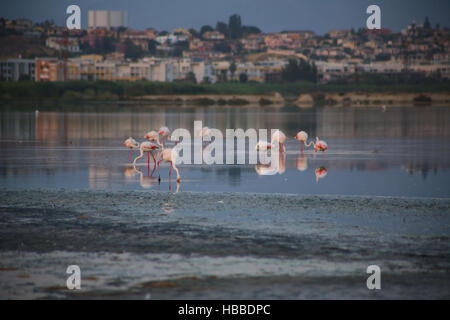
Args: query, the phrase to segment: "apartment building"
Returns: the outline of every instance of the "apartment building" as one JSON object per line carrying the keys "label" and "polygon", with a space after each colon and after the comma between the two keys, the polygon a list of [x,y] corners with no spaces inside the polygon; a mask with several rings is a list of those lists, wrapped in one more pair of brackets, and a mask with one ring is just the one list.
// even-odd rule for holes
{"label": "apartment building", "polygon": [[5,60],[0,60],[0,79],[6,81],[15,81],[28,79],[29,80],[35,80],[35,71],[36,67],[35,60],[31,59],[7,59]]}

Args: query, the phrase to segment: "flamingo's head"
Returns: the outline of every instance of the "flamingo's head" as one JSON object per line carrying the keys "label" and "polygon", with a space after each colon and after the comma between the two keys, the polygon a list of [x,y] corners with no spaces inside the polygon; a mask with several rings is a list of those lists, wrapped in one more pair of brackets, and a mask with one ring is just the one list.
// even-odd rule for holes
{"label": "flamingo's head", "polygon": [[295,139],[299,140],[300,141],[306,141],[308,138],[308,136],[306,132],[302,131],[301,131],[296,134]]}

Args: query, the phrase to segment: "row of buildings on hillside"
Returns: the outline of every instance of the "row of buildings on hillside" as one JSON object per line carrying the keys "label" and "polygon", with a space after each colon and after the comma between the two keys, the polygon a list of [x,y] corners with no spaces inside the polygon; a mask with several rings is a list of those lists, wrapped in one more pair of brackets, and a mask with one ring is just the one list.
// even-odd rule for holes
{"label": "row of buildings on hillside", "polygon": [[[116,81],[129,81],[144,80],[167,82],[186,79],[189,73],[193,74],[197,83],[204,82],[214,83],[218,81],[231,80],[239,80],[244,73],[247,81],[264,82],[271,82],[279,80],[282,71],[288,62],[287,58],[280,57],[265,60],[233,62],[227,61],[208,61],[200,59],[182,58],[162,58],[152,57],[144,58],[134,62],[121,59],[105,59],[100,55],[83,55],[75,58],[70,58],[65,61],[55,58],[17,59],[10,59],[0,60],[0,80],[9,81],[29,80],[40,81],[86,80],[93,81],[101,80]],[[450,79],[450,64],[442,64],[423,65],[419,64],[409,65],[394,61],[363,64],[353,61],[335,62],[316,61],[319,81],[325,82],[343,79],[355,74],[380,74],[393,77],[406,74],[424,77],[436,77]],[[234,63],[234,69],[230,65]]]}

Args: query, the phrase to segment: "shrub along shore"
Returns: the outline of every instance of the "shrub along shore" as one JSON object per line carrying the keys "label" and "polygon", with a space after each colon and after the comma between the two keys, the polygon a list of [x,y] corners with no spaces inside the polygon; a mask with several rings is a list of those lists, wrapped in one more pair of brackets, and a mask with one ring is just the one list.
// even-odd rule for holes
{"label": "shrub along shore", "polygon": [[[173,82],[167,83],[142,80],[134,82],[90,81],[42,82],[23,81],[17,82],[0,82],[0,100],[15,101],[29,100],[38,101],[61,101],[65,102],[78,101],[126,101],[135,100],[159,103],[181,104],[218,105],[243,105],[256,103],[262,105],[278,104],[288,102],[304,105],[331,104],[343,104],[355,102],[362,104],[408,102],[425,104],[435,102],[446,103],[450,92],[450,80],[425,80],[418,83],[400,83],[372,81],[363,81],[355,83],[334,83],[320,84],[309,82],[271,83],[254,83],[224,82],[212,84],[198,84],[186,82]],[[383,95],[388,95],[389,99],[382,100]],[[357,101],[351,97],[358,97]]]}

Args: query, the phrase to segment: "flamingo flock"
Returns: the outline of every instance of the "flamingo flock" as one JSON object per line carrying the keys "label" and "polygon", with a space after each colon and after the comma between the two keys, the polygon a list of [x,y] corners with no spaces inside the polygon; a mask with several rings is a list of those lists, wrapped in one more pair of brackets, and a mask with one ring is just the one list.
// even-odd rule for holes
{"label": "flamingo flock", "polygon": [[175,164],[176,158],[176,154],[172,148],[166,148],[165,145],[170,136],[170,130],[166,127],[162,127],[157,131],[150,131],[143,137],[148,140],[140,143],[131,137],[130,137],[124,141],[123,145],[130,149],[130,163],[132,156],[132,149],[139,149],[140,153],[132,163],[135,168],[137,160],[143,158],[145,153],[147,154],[148,171],[150,168],[150,156],[154,163],[152,174],[156,167],[158,170],[158,181],[161,180],[159,164],[163,161],[170,163],[169,172],[169,181],[171,177],[171,171],[172,167],[176,171],[178,184],[180,181],[180,176],[179,171]]}
{"label": "flamingo flock", "polygon": [[[258,141],[255,147],[256,151],[266,151],[278,148],[279,151],[285,153],[286,151],[285,143],[288,137],[280,130],[276,130],[272,135],[270,143],[266,141],[262,140]],[[312,145],[314,147],[315,153],[319,151],[323,153],[328,149],[328,145],[324,140],[320,140],[317,136],[314,142],[312,139],[309,143],[307,142],[308,138],[308,134],[304,131],[299,131],[294,138],[300,142],[300,152],[303,153],[303,144],[305,147],[309,147]]]}
{"label": "flamingo flock", "polygon": [[[158,169],[158,181],[161,181],[160,168],[160,162],[164,161],[170,164],[169,169],[169,182],[170,180],[172,167],[175,171],[177,176],[177,183],[181,182],[179,169],[175,166],[177,154],[172,148],[167,148],[166,145],[170,138],[171,133],[168,127],[164,126],[157,131],[150,131],[145,134],[144,138],[148,140],[139,143],[134,138],[130,137],[124,141],[123,146],[127,147],[130,151],[130,160],[135,168],[137,160],[143,158],[146,152],[147,156],[148,172],[150,169],[150,156],[154,163],[152,175],[156,168]],[[285,144],[288,137],[280,130],[276,130],[272,135],[270,142],[262,140],[258,141],[255,147],[256,151],[261,151],[276,150],[281,154],[286,154],[286,148]],[[294,138],[300,142],[300,151],[303,155],[303,146],[308,147],[312,146],[317,154],[318,151],[324,153],[328,148],[327,143],[317,137],[308,143],[308,134],[304,131],[299,131]],[[211,130],[207,127],[202,127],[200,134],[201,137],[210,136]],[[131,161],[133,149],[139,149],[140,153],[133,161]],[[321,167],[320,173],[316,172],[316,176],[326,176],[326,169]],[[269,169],[261,165],[258,169],[263,172]],[[276,171],[280,172],[281,168]],[[174,142],[176,146],[177,141]],[[284,160],[285,158],[279,158]]]}

